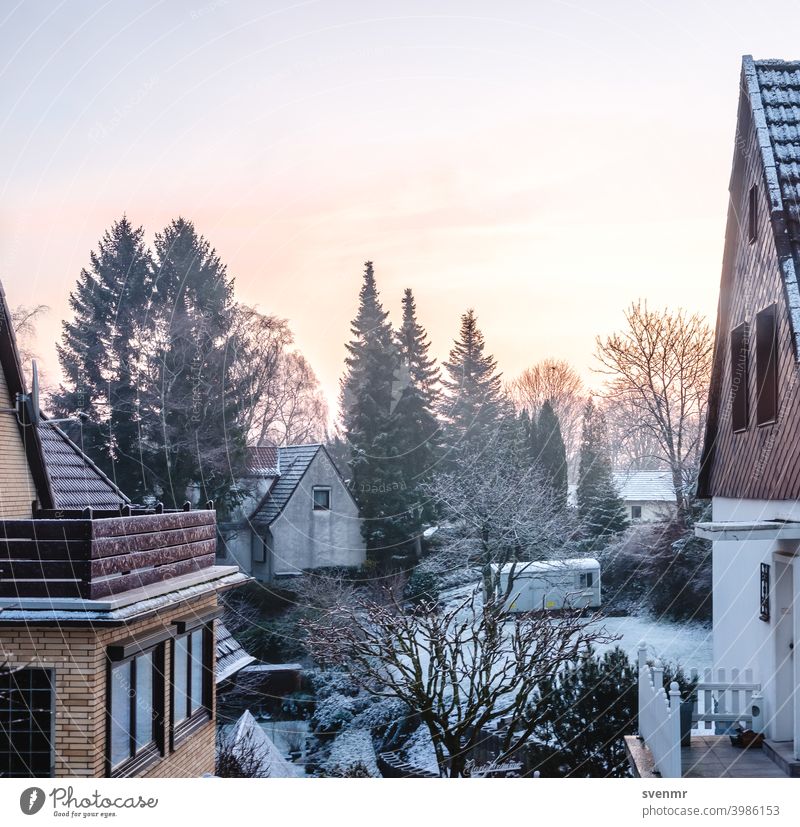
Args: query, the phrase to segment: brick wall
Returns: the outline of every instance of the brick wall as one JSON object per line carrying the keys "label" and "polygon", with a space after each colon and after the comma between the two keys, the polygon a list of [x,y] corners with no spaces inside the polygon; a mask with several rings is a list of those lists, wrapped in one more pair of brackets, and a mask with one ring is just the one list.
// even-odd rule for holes
{"label": "brick wall", "polygon": [[[203,613],[213,609],[218,601],[215,594],[177,604],[147,619],[116,627],[82,627],[0,626],[0,663],[7,659],[11,665],[41,666],[54,669],[56,688],[55,761],[56,777],[101,777],[105,774],[106,744],[106,703],[107,647],[113,643],[170,626],[173,620],[194,613]],[[147,777],[195,777],[214,770],[214,743],[215,723],[213,719],[215,699],[212,695],[212,719],[205,727],[188,737],[171,753],[168,744],[165,757],[144,771]],[[169,686],[165,687],[167,726],[171,712]],[[165,674],[170,675],[171,646],[166,646]]]}

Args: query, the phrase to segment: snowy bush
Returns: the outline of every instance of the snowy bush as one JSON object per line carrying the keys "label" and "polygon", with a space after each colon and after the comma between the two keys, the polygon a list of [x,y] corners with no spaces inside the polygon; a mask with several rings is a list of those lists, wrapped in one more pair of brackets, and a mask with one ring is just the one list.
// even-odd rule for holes
{"label": "snowy bush", "polygon": [[339,777],[381,777],[377,764],[371,736],[369,730],[359,729],[351,729],[340,734],[334,741],[331,747],[328,758],[322,766],[322,771],[324,775]]}

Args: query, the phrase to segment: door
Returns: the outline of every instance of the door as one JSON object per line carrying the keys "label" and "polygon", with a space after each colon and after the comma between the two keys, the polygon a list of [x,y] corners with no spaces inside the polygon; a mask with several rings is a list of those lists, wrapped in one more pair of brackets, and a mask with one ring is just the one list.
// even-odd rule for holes
{"label": "door", "polygon": [[774,739],[780,741],[792,741],[794,737],[794,662],[793,651],[794,645],[793,634],[793,569],[790,563],[775,561],[774,565],[775,573],[775,618],[776,622],[774,638],[775,642],[775,656],[776,706],[774,718]]}

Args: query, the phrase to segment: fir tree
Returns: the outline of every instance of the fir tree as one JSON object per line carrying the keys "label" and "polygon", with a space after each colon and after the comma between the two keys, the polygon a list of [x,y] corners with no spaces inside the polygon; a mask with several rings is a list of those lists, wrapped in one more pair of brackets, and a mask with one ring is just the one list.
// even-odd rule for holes
{"label": "fir tree", "polygon": [[223,510],[236,500],[234,477],[243,458],[245,437],[239,422],[241,396],[230,376],[236,344],[230,341],[233,307],[233,282],[216,253],[189,221],[179,218],[170,223],[155,239],[157,346],[151,377],[154,381],[152,392],[157,401],[157,418],[151,425],[149,436],[161,497],[169,506],[180,506],[193,492],[201,501],[214,500]]}
{"label": "fir tree", "polygon": [[578,509],[583,531],[588,537],[601,543],[627,527],[625,507],[615,487],[611,464],[606,423],[603,412],[590,399],[584,410],[577,493]]}
{"label": "fir tree", "polygon": [[540,714],[535,736],[541,752],[550,751],[550,755],[541,761],[543,775],[554,777],[626,777],[630,774],[623,737],[636,730],[637,688],[636,670],[623,650],[617,647],[599,657],[590,648],[573,664],[564,669],[555,680],[547,679],[542,682],[537,710]]}
{"label": "fir tree", "polygon": [[485,343],[483,335],[477,325],[477,320],[473,309],[462,315],[459,336],[450,352],[448,361],[444,362],[445,376],[441,382],[447,395],[439,407],[446,426],[448,448],[451,452],[468,454],[484,449],[487,443],[496,437],[497,427],[504,416],[508,413],[509,405],[502,392],[501,375],[497,371],[497,364],[493,357],[485,352]]}
{"label": "fir tree", "polygon": [[51,399],[57,417],[70,417],[81,411],[85,416],[81,425],[64,426],[87,454],[117,482],[121,489],[135,500],[141,499],[148,486],[142,456],[140,433],[143,406],[140,394],[142,345],[152,336],[151,319],[148,314],[153,278],[151,260],[144,244],[142,228],[135,228],[124,215],[103,236],[96,251],[90,253],[90,267],[82,271],[69,300],[74,315],[73,320],[64,322],[61,342],[56,348],[65,380]]}
{"label": "fir tree", "polygon": [[538,451],[538,465],[551,485],[558,504],[563,508],[567,505],[568,487],[568,471],[565,447],[560,428],[560,423],[549,401],[545,401],[539,414],[536,430],[536,435]]}
{"label": "fir tree", "polygon": [[366,262],[357,315],[351,324],[352,340],[347,344],[346,373],[341,382],[341,405],[344,429],[351,451],[351,484],[361,512],[363,532],[369,553],[375,558],[384,558],[405,539],[403,522],[405,514],[403,492],[407,489],[396,439],[394,409],[396,402],[394,398],[402,384],[398,353],[387,312],[383,309],[377,289],[372,262]]}
{"label": "fir tree", "polygon": [[440,451],[439,423],[435,414],[439,373],[434,360],[428,355],[430,344],[427,333],[417,320],[415,302],[411,289],[405,289],[403,301],[403,321],[396,338],[400,365],[400,382],[395,383],[394,431],[405,484],[405,518],[406,530],[410,538],[418,538],[423,523],[432,520],[436,513],[433,504],[422,492],[422,486],[432,477]]}

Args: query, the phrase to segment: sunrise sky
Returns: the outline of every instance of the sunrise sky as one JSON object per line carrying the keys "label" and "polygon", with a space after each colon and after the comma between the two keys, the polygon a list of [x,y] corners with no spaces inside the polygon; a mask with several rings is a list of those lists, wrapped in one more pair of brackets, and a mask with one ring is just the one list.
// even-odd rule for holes
{"label": "sunrise sky", "polygon": [[800,5],[795,2],[542,2],[535,0],[244,2],[233,0],[149,2],[7,3],[0,9],[0,152],[4,170],[0,203],[0,276],[11,304],[45,302],[52,308],[40,328],[39,349],[51,379],[59,377],[54,346],[73,283],[104,230],[124,212],[151,235],[179,213],[191,219],[216,248],[236,279],[237,298],[289,319],[298,341],[331,398],[335,395],[364,260],[373,259],[384,303],[397,319],[403,287],[413,287],[437,356],[446,356],[463,310],[474,306],[491,350],[508,378],[543,357],[566,358],[591,382],[594,337],[619,327],[623,308],[636,298],[715,316],[741,56],[800,58]]}

